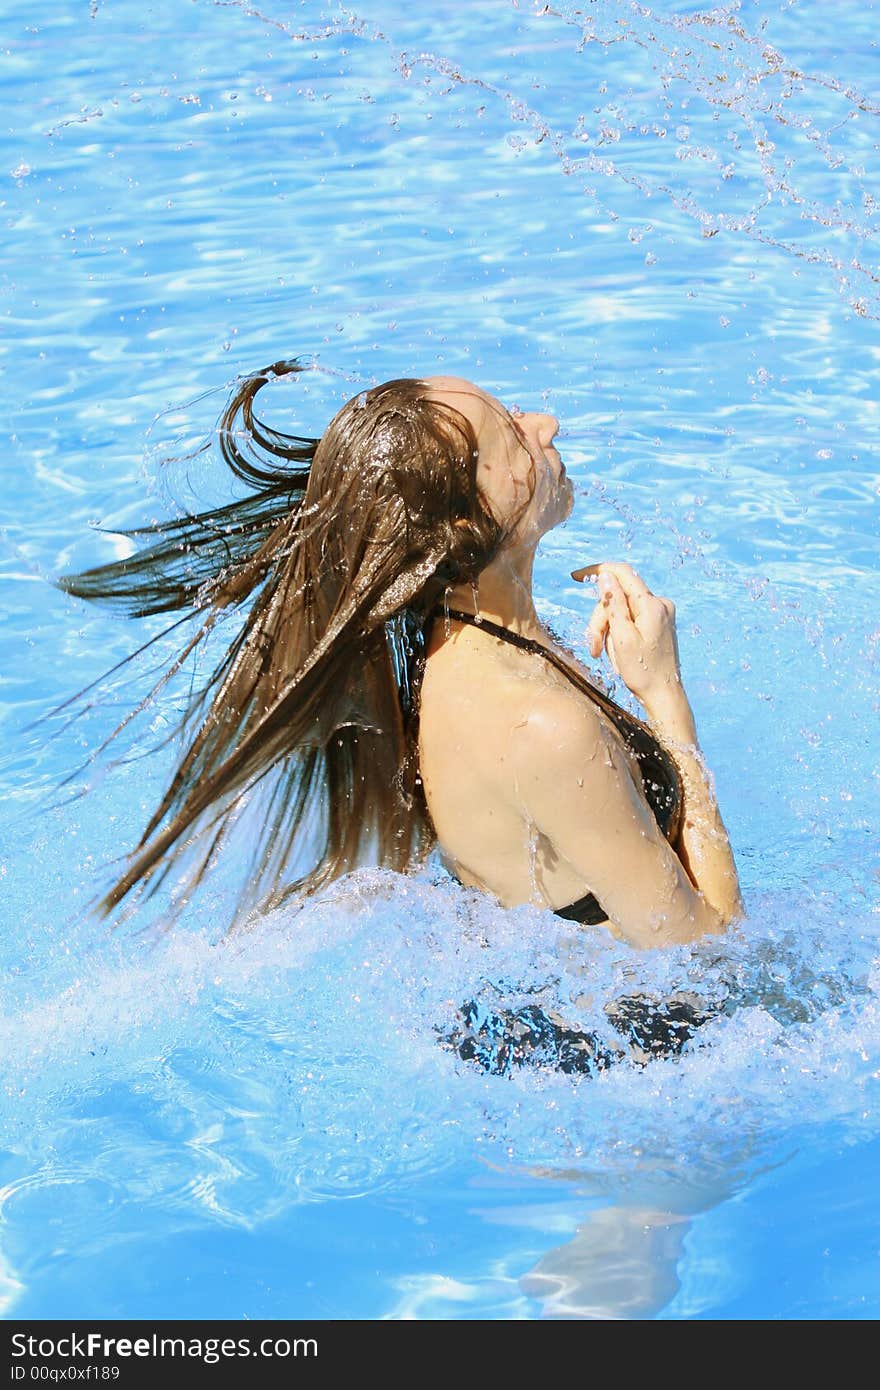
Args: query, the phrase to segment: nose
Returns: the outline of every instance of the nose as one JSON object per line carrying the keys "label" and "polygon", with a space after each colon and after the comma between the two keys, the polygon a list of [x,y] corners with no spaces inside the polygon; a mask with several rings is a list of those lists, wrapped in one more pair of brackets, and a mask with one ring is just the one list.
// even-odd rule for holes
{"label": "nose", "polygon": [[540,428],[540,437],[543,444],[549,445],[558,433],[560,427],[558,419],[551,415],[540,415],[539,419],[541,423]]}
{"label": "nose", "polygon": [[548,414],[532,413],[524,417],[542,447],[548,447],[560,429],[558,418]]}

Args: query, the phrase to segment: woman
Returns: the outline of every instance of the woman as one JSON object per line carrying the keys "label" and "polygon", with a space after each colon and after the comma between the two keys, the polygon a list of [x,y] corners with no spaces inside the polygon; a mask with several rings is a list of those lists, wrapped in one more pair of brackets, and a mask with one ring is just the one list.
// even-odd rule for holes
{"label": "woman", "polygon": [[245,810],[254,817],[254,858],[235,918],[311,892],[367,860],[403,871],[422,860],[436,842],[461,881],[489,889],[505,906],[531,901],[580,920],[600,922],[635,946],[661,945],[723,930],[742,910],[736,870],[680,680],[672,603],[654,596],[622,561],[597,566],[601,595],[587,628],[593,657],[605,647],[623,681],[642,702],[654,732],[598,692],[583,667],[541,626],[531,594],[532,562],[540,536],[570,515],[573,491],[552,441],[558,424],[549,415],[511,414],[491,396],[457,377],[397,380],[363,392],[343,406],[318,441],[269,430],[253,415],[253,398],[267,381],[302,369],[284,361],[246,380],[220,418],[219,450],[250,494],[238,502],[124,535],[158,532],[162,538],[124,560],[58,581],[69,593],[118,605],[134,617],[179,609],[202,621],[139,711],[222,621],[245,615],[208,681],[190,701],[180,727],[188,746],[125,871],[99,903],[108,913],[135,889],[152,893],[178,861],[190,860],[189,891],[197,885]]}
{"label": "woman", "polygon": [[[520,413],[514,420],[486,393],[456,378],[432,378],[431,396],[454,405],[469,417],[480,439],[479,486],[509,533],[505,544],[481,573],[476,589],[461,583],[447,595],[448,620],[433,623],[422,691],[420,758],[426,798],[440,844],[464,882],[490,888],[507,905],[540,901],[577,920],[606,921],[610,931],[640,947],[685,941],[724,929],[742,910],[735,864],[704,764],[697,750],[693,717],[680,679],[673,603],[653,596],[629,564],[609,561],[596,566],[600,596],[587,628],[592,656],[606,646],[615,668],[645,709],[657,738],[673,754],[684,792],[672,848],[646,798],[639,760],[595,698],[588,698],[537,651],[524,654],[508,639],[511,633],[532,640],[589,679],[587,671],[554,642],[535,612],[531,588],[534,553],[540,537],[572,512],[573,490],[553,442],[559,424],[552,416]],[[528,507],[515,523],[514,514],[533,469],[538,479]],[[480,625],[454,617],[479,611]]]}

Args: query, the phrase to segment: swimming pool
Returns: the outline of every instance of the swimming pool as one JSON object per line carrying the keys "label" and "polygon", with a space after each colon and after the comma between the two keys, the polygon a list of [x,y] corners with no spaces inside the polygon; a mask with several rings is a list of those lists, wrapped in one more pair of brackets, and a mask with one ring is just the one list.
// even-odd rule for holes
{"label": "swimming pool", "polygon": [[[696,6],[441,4],[425,15],[373,0],[356,11],[315,4],[64,2],[29,21],[5,2],[11,129],[5,147],[7,444],[3,547],[3,937],[2,1299],[7,1317],[868,1318],[880,1311],[876,1174],[880,1146],[878,912],[877,338],[876,7],[746,3],[702,12]],[[122,741],[127,761],[109,772],[89,759],[150,673],[145,659],[128,690],[105,683],[75,723],[25,728],[160,628],[121,623],[50,588],[51,577],[120,554],[111,531],[222,497],[222,467],[196,451],[237,375],[298,354],[314,369],[262,393],[262,417],[311,435],[364,383],[439,370],[471,377],[509,403],[558,414],[576,510],[538,552],[535,589],[543,616],[580,650],[590,602],[568,570],[599,558],[625,558],[676,604],[683,673],[738,863],[751,920],[724,939],[647,955],[528,907],[505,913],[432,866],[412,879],[366,868],[239,938],[218,939],[240,864],[235,856],[158,944],[129,927],[109,939],[82,914],[102,864],[136,839],[168,775],[171,750],[149,754],[182,698],[171,689]],[[732,1003],[674,1059],[615,1066],[592,1078],[533,1068],[487,1076],[436,1043],[463,998],[512,1007],[535,1001],[607,1033],[602,1005],[625,994],[682,989]]]}

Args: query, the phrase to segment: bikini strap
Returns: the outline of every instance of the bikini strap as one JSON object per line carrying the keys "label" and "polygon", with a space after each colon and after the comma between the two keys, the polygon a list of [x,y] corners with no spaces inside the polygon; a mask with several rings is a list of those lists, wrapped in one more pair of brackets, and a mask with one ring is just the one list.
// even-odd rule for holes
{"label": "bikini strap", "polygon": [[451,618],[468,623],[488,632],[494,636],[545,658],[588,694],[606,708],[608,713],[620,713],[638,723],[643,723],[594,686],[557,655],[538,641],[523,636],[484,617],[441,605],[434,610],[436,616],[447,615]]}

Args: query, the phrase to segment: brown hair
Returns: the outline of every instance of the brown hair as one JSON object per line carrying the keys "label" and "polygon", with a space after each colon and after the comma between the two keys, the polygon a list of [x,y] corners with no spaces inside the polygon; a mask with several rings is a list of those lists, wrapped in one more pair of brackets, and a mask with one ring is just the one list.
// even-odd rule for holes
{"label": "brown hair", "polygon": [[266,911],[296,894],[309,894],[367,860],[400,871],[422,860],[436,841],[418,774],[418,697],[431,613],[447,588],[478,577],[508,535],[477,489],[478,440],[466,416],[428,395],[424,381],[397,379],[360,393],[341,408],[318,441],[268,428],[253,415],[254,396],[268,381],[303,369],[295,359],[248,376],[232,396],[218,423],[219,453],[250,494],[225,506],[119,533],[131,537],[161,535],[128,558],[59,579],[57,585],[72,595],[109,604],[135,618],[179,609],[203,619],[168,669],[111,738],[174,676],[223,615],[243,609],[237,632],[207,682],[193,694],[173,733],[183,736],[185,751],[125,870],[97,905],[106,916],[135,888],[150,898],[182,856],[197,860],[186,881],[187,894],[199,884],[231,830],[239,804],[257,786],[264,799],[252,863],[231,926],[254,906]]}

